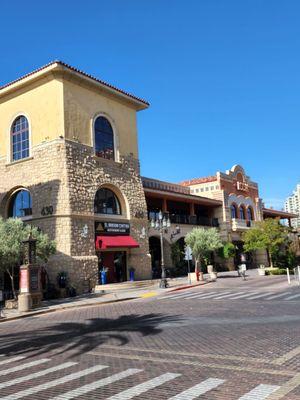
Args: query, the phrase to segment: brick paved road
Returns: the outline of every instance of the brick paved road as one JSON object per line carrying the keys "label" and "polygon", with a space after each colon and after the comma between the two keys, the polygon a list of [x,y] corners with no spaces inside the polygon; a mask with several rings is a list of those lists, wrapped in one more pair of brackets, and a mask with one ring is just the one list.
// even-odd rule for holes
{"label": "brick paved road", "polygon": [[[0,397],[6,399],[120,399],[177,399],[186,400],[199,398],[204,399],[244,400],[279,399],[300,400],[300,324],[299,301],[285,301],[280,298],[265,302],[262,297],[252,301],[242,298],[230,301],[224,298],[217,301],[197,296],[199,294],[213,292],[213,287],[197,288],[181,292],[179,297],[166,299],[164,295],[155,298],[59,312],[42,316],[0,324]],[[229,292],[234,292],[231,286]]]}

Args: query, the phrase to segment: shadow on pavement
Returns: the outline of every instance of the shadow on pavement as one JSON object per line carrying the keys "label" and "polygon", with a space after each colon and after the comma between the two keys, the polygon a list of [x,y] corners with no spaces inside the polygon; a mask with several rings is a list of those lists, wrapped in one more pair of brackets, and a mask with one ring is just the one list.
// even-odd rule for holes
{"label": "shadow on pavement", "polygon": [[62,322],[49,326],[30,330],[13,332],[6,334],[0,334],[0,353],[7,356],[18,355],[24,355],[31,356],[29,353],[33,352],[32,356],[37,357],[45,354],[53,351],[52,355],[58,355],[72,350],[72,356],[77,356],[95,349],[99,346],[113,340],[118,342],[120,346],[127,345],[130,341],[130,333],[136,332],[144,336],[155,335],[160,333],[162,329],[157,328],[157,325],[167,322],[179,321],[182,318],[178,316],[168,316],[154,313],[145,315],[137,315],[133,314],[119,317],[115,319],[102,318],[88,319],[83,322]]}

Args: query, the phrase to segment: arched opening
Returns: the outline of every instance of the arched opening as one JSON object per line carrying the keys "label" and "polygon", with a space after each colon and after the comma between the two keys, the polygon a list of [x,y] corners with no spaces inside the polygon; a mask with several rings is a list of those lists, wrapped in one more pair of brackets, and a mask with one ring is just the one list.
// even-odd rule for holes
{"label": "arched opening", "polygon": [[239,210],[239,218],[243,220],[247,219],[246,218],[245,207],[244,205],[240,205]]}
{"label": "arched opening", "polygon": [[253,210],[251,206],[248,206],[247,211],[247,219],[250,221],[254,220],[254,215]]}
{"label": "arched opening", "polygon": [[95,154],[99,157],[105,158],[106,159],[115,160],[114,139],[114,133],[111,124],[108,119],[103,116],[100,116],[96,118],[94,125],[94,140]]}
{"label": "arched opening", "polygon": [[31,196],[29,191],[24,189],[19,189],[21,190],[16,191],[11,197],[9,201],[8,208],[8,217],[17,218],[21,218],[21,219],[32,216],[32,201]]}
{"label": "arched opening", "polygon": [[238,218],[237,208],[236,204],[232,203],[234,204],[231,204],[231,218],[234,219]]}
{"label": "arched opening", "polygon": [[96,193],[94,201],[94,213],[97,214],[117,215],[121,215],[122,213],[120,202],[118,198],[114,192],[111,189],[107,188],[100,188]]}
{"label": "arched opening", "polygon": [[161,249],[160,240],[158,237],[152,236],[150,237],[149,238],[149,249],[151,257],[152,269],[152,278],[155,279],[159,279],[161,276]]}
{"label": "arched opening", "polygon": [[17,161],[29,157],[30,148],[29,139],[29,124],[27,118],[22,115],[15,119],[12,125],[11,130],[11,151],[12,161]]}

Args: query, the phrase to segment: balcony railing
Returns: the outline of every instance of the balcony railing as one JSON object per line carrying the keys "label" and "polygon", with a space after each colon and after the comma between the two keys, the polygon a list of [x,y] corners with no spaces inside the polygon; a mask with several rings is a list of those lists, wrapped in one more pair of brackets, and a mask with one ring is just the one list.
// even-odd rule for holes
{"label": "balcony railing", "polygon": [[242,230],[248,229],[252,227],[254,221],[240,219],[234,218],[232,218],[232,229],[233,231]]}
{"label": "balcony railing", "polygon": [[[170,214],[166,213],[166,215],[170,217],[170,222],[174,224],[183,224],[194,225],[205,226],[218,227],[219,223],[217,218],[212,218],[200,216],[188,215]],[[153,212],[150,212],[148,216],[149,220],[153,219],[157,219],[157,213]]]}

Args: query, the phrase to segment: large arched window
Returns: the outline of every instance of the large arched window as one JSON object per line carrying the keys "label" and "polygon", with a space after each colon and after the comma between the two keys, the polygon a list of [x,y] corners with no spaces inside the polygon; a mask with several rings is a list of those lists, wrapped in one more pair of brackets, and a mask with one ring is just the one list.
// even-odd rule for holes
{"label": "large arched window", "polygon": [[120,203],[117,197],[114,192],[109,189],[105,188],[102,188],[97,191],[95,198],[94,205],[94,212],[97,214],[103,214],[120,215],[121,213],[121,208]]}
{"label": "large arched window", "polygon": [[254,220],[254,216],[252,207],[249,206],[247,209],[247,218],[249,221]]}
{"label": "large arched window", "polygon": [[29,157],[29,126],[27,118],[24,116],[18,116],[14,121],[11,128],[11,132],[12,154],[12,160],[15,161]]}
{"label": "large arched window", "polygon": [[30,191],[24,190],[23,189],[14,193],[10,200],[9,204],[8,213],[8,217],[21,218],[28,217],[32,215],[32,203],[31,196],[29,192]]}
{"label": "large arched window", "polygon": [[231,218],[236,219],[237,217],[237,206],[234,204],[232,204],[231,207]]}
{"label": "large arched window", "polygon": [[100,157],[113,160],[115,159],[114,148],[114,135],[112,127],[108,119],[100,115],[95,121],[94,128],[94,136],[95,154]]}
{"label": "large arched window", "polygon": [[245,208],[242,204],[239,209],[239,213],[240,219],[244,220],[246,219],[245,212]]}

